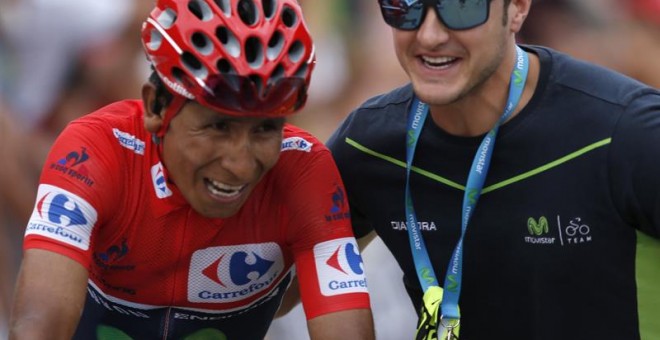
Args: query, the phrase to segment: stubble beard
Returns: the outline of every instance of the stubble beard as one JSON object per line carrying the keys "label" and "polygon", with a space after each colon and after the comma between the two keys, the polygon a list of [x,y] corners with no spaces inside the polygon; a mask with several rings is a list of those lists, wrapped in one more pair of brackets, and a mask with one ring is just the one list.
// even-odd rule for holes
{"label": "stubble beard", "polygon": [[416,85],[414,86],[416,95],[424,102],[433,106],[443,106],[455,104],[465,101],[468,97],[477,98],[487,95],[484,91],[493,91],[492,87],[488,88],[489,82],[493,78],[504,61],[506,48],[506,43],[503,38],[499,43],[495,45],[496,51],[486,59],[490,61],[484,66],[477,69],[473,72],[471,77],[465,85],[455,95],[440,96],[436,93],[428,91],[419,91]]}

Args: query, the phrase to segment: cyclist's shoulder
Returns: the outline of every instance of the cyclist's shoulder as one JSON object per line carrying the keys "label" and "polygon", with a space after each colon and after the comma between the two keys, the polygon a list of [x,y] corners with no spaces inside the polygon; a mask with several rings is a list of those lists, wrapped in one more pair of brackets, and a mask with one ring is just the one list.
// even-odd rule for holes
{"label": "cyclist's shoulder", "polygon": [[[324,143],[308,131],[293,125],[287,124],[285,127],[280,152],[280,156],[276,165],[268,174],[268,178],[274,180],[273,187],[278,192],[284,191],[288,194],[292,192],[287,186],[291,186],[313,188],[318,188],[333,181],[336,174],[333,169],[336,168],[334,160],[329,150]],[[311,172],[315,176],[308,176]],[[265,183],[272,183],[268,179]]]}
{"label": "cyclist's shoulder", "polygon": [[283,131],[283,136],[280,157],[284,159],[287,162],[306,162],[317,157],[321,154],[328,152],[327,147],[314,135],[308,131],[300,127],[290,124],[286,124]]}
{"label": "cyclist's shoulder", "polygon": [[98,142],[110,138],[114,140],[122,141],[124,137],[130,136],[144,140],[148,137],[148,132],[144,129],[143,118],[143,110],[141,101],[137,100],[125,100],[106,105],[92,112],[79,117],[71,121],[59,136],[60,139],[76,138],[85,138]]}
{"label": "cyclist's shoulder", "polygon": [[126,100],[113,103],[78,118],[70,122],[58,138],[60,144],[73,143],[82,143],[87,145],[89,149],[109,149],[114,148],[127,150],[138,155],[144,155],[149,134],[144,127],[142,115],[143,111],[140,100]]}

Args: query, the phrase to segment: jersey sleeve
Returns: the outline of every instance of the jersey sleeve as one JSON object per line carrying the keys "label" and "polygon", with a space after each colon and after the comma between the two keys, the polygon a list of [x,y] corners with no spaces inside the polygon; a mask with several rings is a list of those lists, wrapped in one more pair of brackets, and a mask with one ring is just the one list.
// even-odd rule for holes
{"label": "jersey sleeve", "polygon": [[307,148],[283,151],[282,157],[287,167],[285,179],[282,183],[290,216],[290,223],[288,227],[288,241],[293,250],[303,306],[307,320],[324,314],[351,309],[371,308],[362,259],[351,229],[349,208],[343,184],[330,153],[319,141],[308,135],[301,137],[292,137],[299,142],[307,144]]}
{"label": "jersey sleeve", "polygon": [[112,171],[113,149],[110,144],[110,139],[102,123],[89,119],[73,121],[57,138],[50,150],[41,173],[35,205],[26,229],[23,247],[27,249],[36,248],[56,252],[71,258],[89,268],[93,250],[91,246],[95,231],[109,212],[113,211],[115,202],[119,201],[116,196],[118,185],[118,171]]}
{"label": "jersey sleeve", "polygon": [[612,181],[611,185],[614,198],[625,220],[642,231],[657,238],[660,236],[660,93],[650,90],[636,97],[627,108],[627,112],[622,116],[612,142],[612,151],[610,159],[610,166],[612,174]]}

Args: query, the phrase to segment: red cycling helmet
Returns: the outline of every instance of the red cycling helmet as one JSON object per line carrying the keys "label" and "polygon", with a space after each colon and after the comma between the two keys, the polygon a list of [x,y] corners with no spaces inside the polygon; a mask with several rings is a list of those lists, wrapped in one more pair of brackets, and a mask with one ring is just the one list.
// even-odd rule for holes
{"label": "red cycling helmet", "polygon": [[[157,4],[142,26],[142,41],[148,58],[163,82],[171,91],[181,106],[184,97],[225,114],[240,116],[259,116],[280,117],[294,113],[305,104],[307,91],[315,61],[314,45],[303,19],[302,12],[297,0],[157,0]],[[166,113],[165,121],[169,121],[175,113]]]}
{"label": "red cycling helmet", "polygon": [[626,0],[625,2],[630,6],[634,15],[653,24],[660,25],[660,0]]}

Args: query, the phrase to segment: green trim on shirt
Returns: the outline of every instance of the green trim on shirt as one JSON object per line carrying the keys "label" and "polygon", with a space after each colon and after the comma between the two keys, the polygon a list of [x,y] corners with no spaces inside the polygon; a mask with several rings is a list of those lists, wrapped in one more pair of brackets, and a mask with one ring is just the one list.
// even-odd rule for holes
{"label": "green trim on shirt", "polygon": [[[612,138],[607,138],[589,145],[546,164],[503,181],[491,185],[482,189],[482,195],[487,193],[526,179],[556,167],[591,151],[609,144],[612,142]],[[395,158],[377,152],[368,148],[349,138],[345,138],[346,143],[352,146],[360,151],[404,168],[406,167],[406,163]],[[411,170],[412,171],[453,188],[464,191],[465,186],[423,169],[413,166],[412,165]]]}

